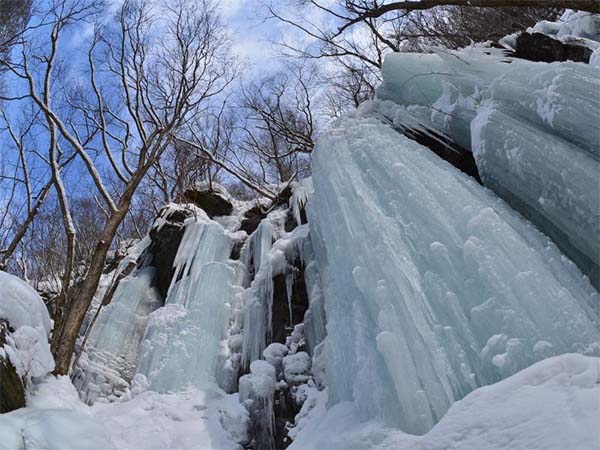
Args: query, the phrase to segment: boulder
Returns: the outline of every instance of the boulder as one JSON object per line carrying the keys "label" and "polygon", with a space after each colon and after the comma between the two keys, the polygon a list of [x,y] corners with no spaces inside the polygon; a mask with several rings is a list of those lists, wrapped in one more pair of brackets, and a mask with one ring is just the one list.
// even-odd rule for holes
{"label": "boulder", "polygon": [[241,223],[240,229],[244,231],[249,235],[253,233],[256,229],[260,223],[266,216],[266,214],[261,207],[262,206],[257,205],[250,209],[244,213],[244,218]]}
{"label": "boulder", "polygon": [[583,46],[564,43],[545,34],[539,33],[525,33],[520,34],[516,40],[516,47],[513,56],[519,58],[537,62],[545,62],[568,61],[589,63],[592,52],[590,48]]}
{"label": "boulder", "polygon": [[187,189],[184,193],[185,199],[193,203],[205,211],[210,218],[229,215],[233,211],[233,206],[227,195],[214,189],[199,190],[193,189]]}

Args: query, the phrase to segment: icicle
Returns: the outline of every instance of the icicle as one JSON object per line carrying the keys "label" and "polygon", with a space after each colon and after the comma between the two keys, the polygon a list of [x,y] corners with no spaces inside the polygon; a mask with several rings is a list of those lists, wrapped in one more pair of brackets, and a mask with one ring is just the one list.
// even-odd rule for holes
{"label": "icicle", "polygon": [[160,306],[161,302],[160,296],[152,284],[155,269],[148,267],[131,274],[120,282],[113,296],[111,303],[103,308],[90,334],[85,353],[80,360],[79,369],[75,371],[74,382],[83,400],[90,404],[100,397],[113,399],[123,393],[134,374],[136,361],[149,314]]}
{"label": "icicle", "polygon": [[312,177],[308,177],[303,179],[294,185],[292,195],[289,200],[289,205],[292,210],[295,221],[299,225],[303,225],[302,216],[310,196],[313,192]]}
{"label": "icicle", "polygon": [[289,318],[289,323],[292,324],[292,291],[294,280],[295,272],[295,268],[291,267],[289,273],[285,276],[286,292],[287,300],[288,304]]}

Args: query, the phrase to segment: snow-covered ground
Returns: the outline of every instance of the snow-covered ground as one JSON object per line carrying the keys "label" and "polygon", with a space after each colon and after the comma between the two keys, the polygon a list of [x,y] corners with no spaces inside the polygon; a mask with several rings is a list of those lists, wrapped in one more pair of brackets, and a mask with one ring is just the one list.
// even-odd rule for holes
{"label": "snow-covered ground", "polygon": [[321,398],[321,403],[308,418],[302,431],[289,449],[294,450],[504,450],[591,450],[600,448],[600,358],[583,356],[578,354],[565,354],[539,362],[498,383],[478,389],[453,405],[442,419],[430,432],[423,436],[415,436],[382,426],[380,422],[373,421],[361,422],[353,404],[349,402],[341,403],[326,411],[323,404],[326,399]]}
{"label": "snow-covered ground", "polygon": [[28,407],[0,415],[0,449],[5,450],[226,450],[237,450],[241,447],[235,442],[244,440],[248,418],[245,408],[240,404],[236,394],[226,395],[217,388],[210,390],[191,389],[175,394],[160,394],[152,391],[138,392],[130,400],[110,403],[98,403],[90,407],[81,402],[75,389],[68,378],[48,376],[28,397]]}

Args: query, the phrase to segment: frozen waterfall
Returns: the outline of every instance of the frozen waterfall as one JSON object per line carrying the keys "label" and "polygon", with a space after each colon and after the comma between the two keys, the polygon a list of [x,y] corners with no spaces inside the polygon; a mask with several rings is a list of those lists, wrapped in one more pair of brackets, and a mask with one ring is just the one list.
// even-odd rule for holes
{"label": "frozen waterfall", "polygon": [[411,433],[424,434],[443,416],[451,404],[477,387],[498,381],[541,359],[564,352],[594,353],[599,351],[600,335],[591,305],[599,296],[573,263],[564,257],[553,243],[496,196],[423,147],[375,119],[359,114],[340,121],[319,140],[313,160],[313,181],[315,190],[309,206],[309,219],[324,291],[328,336],[326,341],[327,373],[331,401],[354,401],[365,418],[378,417]]}

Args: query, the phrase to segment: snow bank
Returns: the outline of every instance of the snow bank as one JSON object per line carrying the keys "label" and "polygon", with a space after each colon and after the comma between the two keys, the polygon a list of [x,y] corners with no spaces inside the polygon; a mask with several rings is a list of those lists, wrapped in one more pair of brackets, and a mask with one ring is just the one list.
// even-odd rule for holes
{"label": "snow bank", "polygon": [[144,392],[126,402],[116,402],[108,404],[99,404],[89,407],[80,401],[74,388],[66,377],[48,377],[28,398],[29,407],[0,415],[0,450],[44,449],[49,450],[91,449],[114,450],[239,450],[239,443],[247,439],[248,414],[235,395],[225,395],[218,389],[197,390],[193,389],[175,394],[160,394],[150,391]]}
{"label": "snow bank", "polygon": [[0,270],[0,318],[7,320],[12,328],[16,330],[23,326],[27,326],[37,329],[46,336],[49,334],[51,327],[51,321],[47,310],[41,298],[33,288],[24,281],[14,276]]}
{"label": "snow bank", "polygon": [[553,450],[597,448],[600,443],[597,426],[600,420],[600,385],[598,378],[600,359],[574,354],[566,354],[542,361],[498,383],[477,389],[463,399],[455,403],[437,425],[426,435],[419,437],[388,428],[377,422],[360,422],[359,415],[352,403],[340,403],[327,412],[321,405],[315,408],[313,413],[304,418],[304,426],[289,450],[319,450],[325,448],[329,450],[500,450]]}
{"label": "snow bank", "polygon": [[49,348],[48,338],[51,328],[51,321],[45,305],[37,292],[25,282],[16,277],[0,270],[0,319],[4,319],[14,331],[7,336],[7,342],[0,350],[0,356],[7,356],[19,375],[29,382],[33,377],[41,377],[54,369],[54,361]]}

